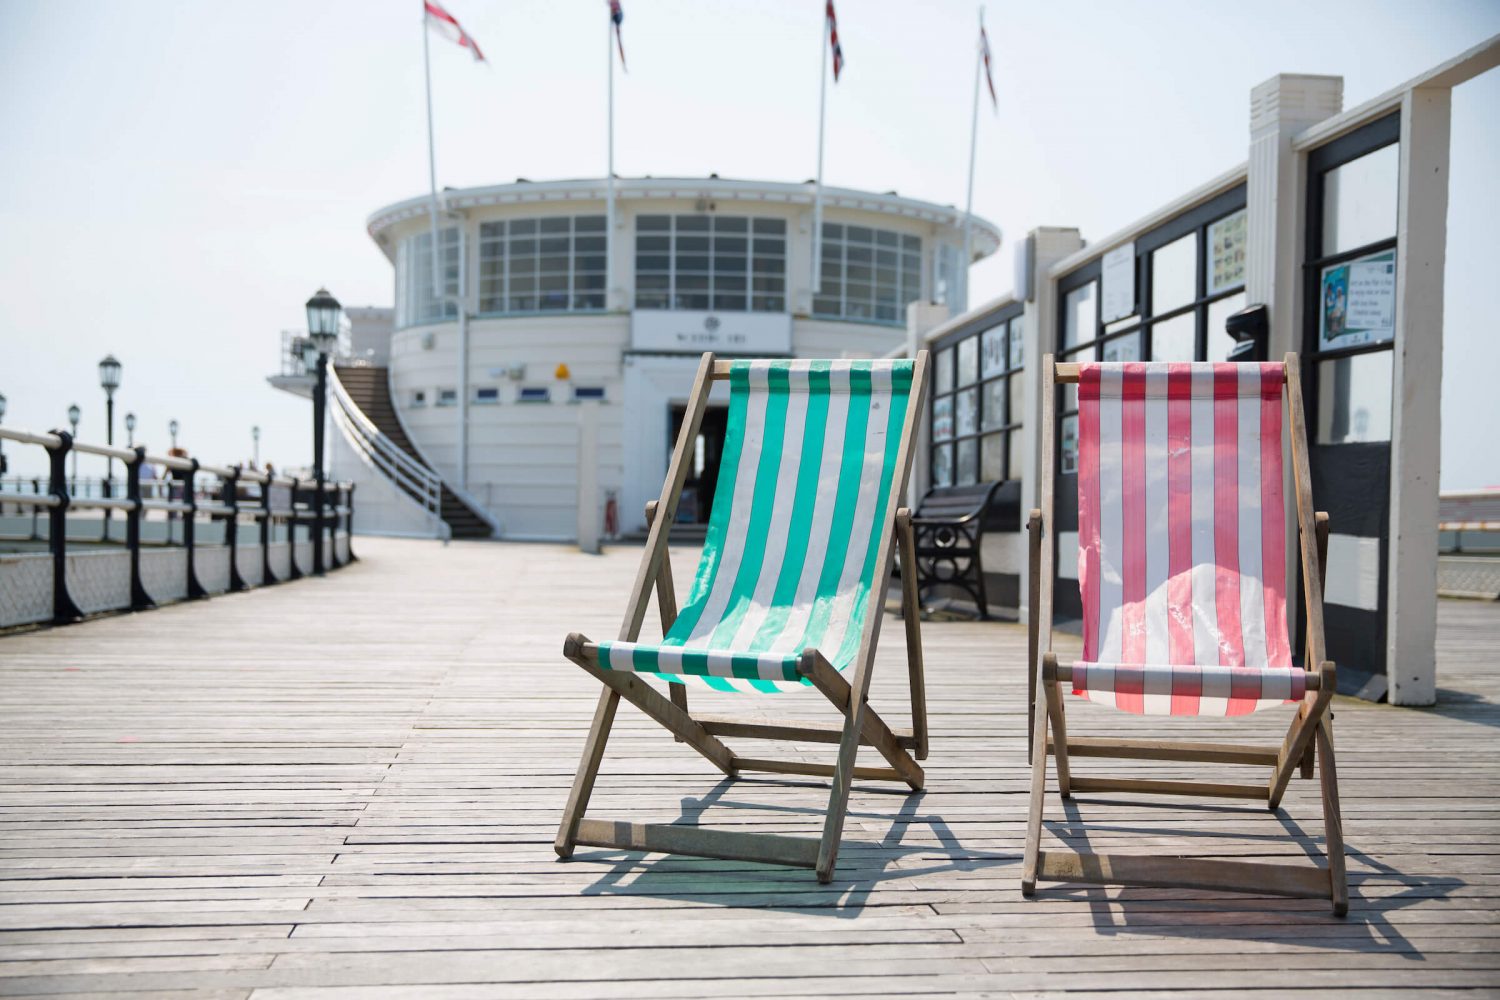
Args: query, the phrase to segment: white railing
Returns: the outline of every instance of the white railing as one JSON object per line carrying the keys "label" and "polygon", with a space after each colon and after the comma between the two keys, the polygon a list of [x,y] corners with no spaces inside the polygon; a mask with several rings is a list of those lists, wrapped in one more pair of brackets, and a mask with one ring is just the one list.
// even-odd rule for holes
{"label": "white railing", "polygon": [[443,481],[435,472],[415,460],[378,428],[351,398],[339,378],[335,366],[328,365],[328,375],[333,417],[349,443],[365,461],[422,506],[433,528],[435,537],[451,538],[451,528],[441,517]]}

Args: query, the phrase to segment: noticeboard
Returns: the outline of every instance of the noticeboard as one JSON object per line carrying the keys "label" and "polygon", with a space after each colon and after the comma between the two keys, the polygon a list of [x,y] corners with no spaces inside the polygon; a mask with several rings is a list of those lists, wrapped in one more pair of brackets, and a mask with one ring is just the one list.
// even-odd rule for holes
{"label": "noticeboard", "polygon": [[1326,351],[1389,342],[1394,339],[1396,284],[1395,250],[1388,250],[1322,269],[1319,302],[1319,350]]}

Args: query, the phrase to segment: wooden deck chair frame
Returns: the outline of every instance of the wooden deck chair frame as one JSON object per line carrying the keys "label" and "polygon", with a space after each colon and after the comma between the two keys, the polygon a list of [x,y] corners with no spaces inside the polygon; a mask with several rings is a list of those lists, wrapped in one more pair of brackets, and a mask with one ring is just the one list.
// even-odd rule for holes
{"label": "wooden deck chair frame", "polygon": [[[559,858],[570,858],[576,846],[669,853],[814,868],[820,883],[831,881],[841,840],[851,782],[857,778],[906,782],[914,791],[923,788],[924,774],[918,762],[927,756],[928,735],[915,573],[903,571],[901,609],[904,618],[913,728],[893,729],[866,702],[895,549],[899,543],[903,566],[916,565],[910,509],[898,506],[909,476],[916,425],[924,411],[928,354],[921,350],[915,360],[910,401],[904,422],[887,506],[895,515],[880,531],[876,575],[850,682],[814,648],[803,651],[797,670],[844,715],[841,725],[700,716],[688,712],[685,685],[670,683],[667,698],[636,674],[600,669],[597,644],[577,632],[567,636],[564,655],[604,684],[554,846]],[[689,826],[588,818],[585,814],[618,704],[624,698],[731,777],[745,771],[828,777],[833,779],[822,838],[743,833]],[[664,632],[676,621],[677,607],[667,545],[712,384],[730,379],[731,364],[706,353],[700,363],[660,499],[647,504],[648,538],[619,635],[621,642],[637,640],[654,589]],[[835,764],[743,757],[730,750],[719,737],[839,744]],[[860,745],[874,746],[890,767],[857,767],[856,758]]]}
{"label": "wooden deck chair frame", "polygon": [[[1059,664],[1051,649],[1054,566],[1053,542],[1056,385],[1078,383],[1081,365],[1043,359],[1041,508],[1031,510],[1028,524],[1030,548],[1030,682],[1029,759],[1033,769],[1022,884],[1023,895],[1033,896],[1038,880],[1137,886],[1196,888],[1329,899],[1337,916],[1348,912],[1347,884],[1330,710],[1335,687],[1335,667],[1326,657],[1322,599],[1329,525],[1326,512],[1314,512],[1298,356],[1287,353],[1283,365],[1284,394],[1289,428],[1306,634],[1305,663],[1318,665],[1305,673],[1306,694],[1280,747],[1069,737],[1059,683],[1072,680],[1072,667]],[[1277,810],[1294,771],[1311,779],[1315,765],[1320,779],[1328,867],[1041,850],[1040,842],[1049,755],[1054,758],[1059,793],[1066,800],[1075,792],[1180,794],[1258,800]],[[1070,772],[1073,756],[1247,765],[1271,768],[1265,784],[1081,777]]]}

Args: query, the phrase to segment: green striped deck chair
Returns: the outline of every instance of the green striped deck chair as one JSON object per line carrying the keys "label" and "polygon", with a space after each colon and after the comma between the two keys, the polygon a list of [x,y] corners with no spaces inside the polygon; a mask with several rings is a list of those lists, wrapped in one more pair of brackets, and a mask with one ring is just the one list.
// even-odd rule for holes
{"label": "green striped deck chair", "polygon": [[[903,564],[914,565],[909,510],[898,505],[905,491],[926,380],[927,352],[910,361],[717,361],[709,354],[702,360],[660,500],[648,504],[649,537],[618,640],[597,643],[576,632],[566,639],[564,654],[604,686],[554,848],[566,859],[578,845],[769,862],[814,868],[821,882],[832,879],[851,782],[854,778],[901,781],[920,790],[927,740],[917,601],[911,574],[903,574],[903,601],[913,721],[910,730],[892,730],[866,702],[895,547],[901,545]],[[831,777],[831,796],[822,838],[758,835],[679,825],[652,825],[584,817],[618,701],[623,697],[731,777],[751,771]],[[702,557],[686,602],[677,608],[666,546],[710,389],[716,380],[730,383],[727,433]],[[843,716],[836,725],[693,716],[686,707],[689,686],[724,692],[778,693],[816,690]],[[719,737],[838,744],[834,763],[753,758],[732,752]],[[652,591],[662,614],[663,638],[657,642],[638,641]],[[860,744],[876,747],[888,767],[855,767]]]}

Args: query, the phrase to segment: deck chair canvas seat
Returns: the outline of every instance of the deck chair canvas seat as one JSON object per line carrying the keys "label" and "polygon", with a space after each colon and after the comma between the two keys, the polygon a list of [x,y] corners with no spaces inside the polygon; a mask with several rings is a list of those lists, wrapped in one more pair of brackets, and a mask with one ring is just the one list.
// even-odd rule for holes
{"label": "deck chair canvas seat", "polygon": [[[1328,704],[1333,692],[1333,665],[1324,661],[1321,591],[1327,520],[1312,509],[1304,425],[1295,355],[1278,364],[1186,364],[1144,363],[1060,365],[1044,362],[1044,407],[1053,407],[1056,382],[1078,384],[1078,577],[1083,609],[1083,654],[1064,667],[1050,650],[1051,569],[1051,469],[1044,470],[1044,507],[1031,518],[1032,563],[1044,590],[1033,629],[1033,665],[1044,691],[1034,702],[1032,737],[1033,786],[1023,888],[1030,895],[1038,879],[1223,888],[1329,898],[1341,914],[1347,905]],[[1082,791],[1198,794],[1259,799],[1276,808],[1295,768],[1308,777],[1314,759],[1322,772],[1328,868],[1040,851],[1041,813],[1049,752],[1063,797]],[[1282,748],[1069,738],[1059,688],[1065,682],[1078,697],[1138,715],[1234,716],[1290,704],[1299,706]],[[1271,766],[1265,785],[1234,785],[1078,776],[1069,759],[1081,755]],[[1306,581],[1307,655],[1315,670],[1294,665],[1287,622],[1287,508],[1283,485],[1283,412],[1289,413],[1298,548]]]}
{"label": "deck chair canvas seat", "polygon": [[[565,644],[565,654],[606,686],[555,846],[563,858],[578,844],[780,862],[814,867],[823,881],[831,879],[850,781],[856,777],[887,778],[921,788],[926,729],[915,596],[903,593],[914,722],[910,732],[893,731],[864,703],[895,545],[911,546],[910,514],[896,505],[905,488],[926,373],[926,352],[908,361],[703,361],[661,499],[648,507],[650,534],[620,639],[595,643],[575,632]],[[583,815],[616,704],[623,696],[731,776],[744,769],[832,776],[833,793],[822,839],[747,835],[683,826],[651,826],[589,819]],[[686,601],[676,608],[666,544],[711,382],[728,381],[730,394],[725,444],[703,554]],[[816,690],[832,702],[844,718],[838,729],[695,717],[686,710],[688,687],[767,694]],[[840,743],[835,764],[743,758],[720,743],[720,735]],[[654,589],[662,615],[663,638],[657,642],[639,641],[645,606]],[[876,746],[891,767],[856,768],[855,757],[860,743]],[[667,698],[645,682],[666,682]]]}

